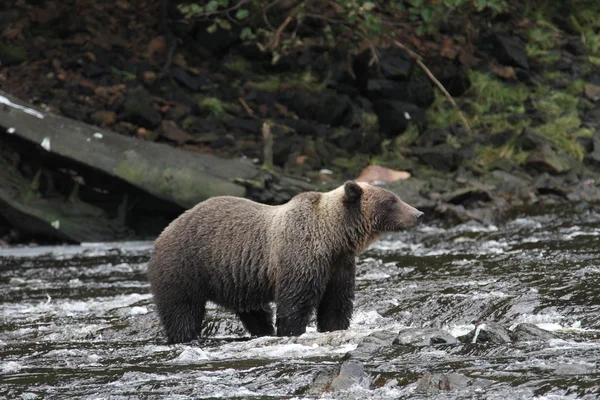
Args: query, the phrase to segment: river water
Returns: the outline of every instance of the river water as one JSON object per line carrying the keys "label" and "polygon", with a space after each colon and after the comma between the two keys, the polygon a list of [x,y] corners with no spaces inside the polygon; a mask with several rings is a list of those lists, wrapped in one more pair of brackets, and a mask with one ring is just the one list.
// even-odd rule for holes
{"label": "river water", "polygon": [[[359,259],[355,314],[349,331],[319,334],[312,325],[300,338],[248,338],[232,313],[209,306],[205,331],[211,338],[200,343],[166,346],[160,331],[145,275],[151,242],[91,244],[76,246],[30,247],[0,250],[0,398],[247,398],[251,399],[300,398],[383,399],[393,398],[592,399],[600,397],[600,208],[576,209],[559,208],[515,213],[498,226],[469,223],[446,228],[432,224],[378,241]],[[525,321],[555,333],[555,339],[496,344],[474,343],[438,346],[390,346],[361,359],[369,379],[340,391],[314,389],[318,375],[341,363],[368,336],[380,331],[396,332],[407,327],[443,329],[454,336],[463,335],[485,322],[496,322],[510,329]],[[460,374],[473,384],[427,391],[418,385],[424,374]]]}

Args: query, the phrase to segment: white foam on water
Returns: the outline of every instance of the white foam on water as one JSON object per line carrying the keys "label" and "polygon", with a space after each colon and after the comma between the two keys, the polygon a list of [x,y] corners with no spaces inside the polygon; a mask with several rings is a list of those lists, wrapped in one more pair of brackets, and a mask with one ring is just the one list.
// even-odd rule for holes
{"label": "white foam on water", "polygon": [[168,362],[174,364],[187,364],[196,362],[201,361],[205,361],[210,359],[209,355],[203,350],[197,347],[187,347],[174,359]]}
{"label": "white foam on water", "polygon": [[3,373],[14,373],[19,371],[23,368],[22,364],[16,361],[7,361],[9,362],[4,362],[0,363],[0,372]]}
{"label": "white foam on water", "polygon": [[476,327],[474,324],[467,324],[465,325],[455,325],[449,326],[447,325],[443,327],[443,330],[447,332],[454,337],[457,337],[465,335],[473,331]]}
{"label": "white foam on water", "polygon": [[134,315],[141,315],[146,314],[149,312],[147,307],[143,306],[142,307],[138,306],[134,306],[136,307],[132,307],[129,311],[129,314]]}
{"label": "white foam on water", "polygon": [[529,227],[533,228],[538,229],[543,227],[542,223],[531,218],[517,218],[507,223],[507,226],[512,226]]}

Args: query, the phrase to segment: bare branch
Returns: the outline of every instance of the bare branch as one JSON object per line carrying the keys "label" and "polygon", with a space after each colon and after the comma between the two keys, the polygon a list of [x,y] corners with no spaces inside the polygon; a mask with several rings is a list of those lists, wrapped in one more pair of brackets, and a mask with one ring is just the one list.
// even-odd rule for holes
{"label": "bare branch", "polygon": [[472,134],[472,130],[466,118],[453,98],[445,88],[427,67],[422,61],[422,57],[398,41],[394,40],[393,44],[404,50],[414,59],[417,64],[426,74],[429,78],[441,91],[456,110],[464,126],[468,132]]}

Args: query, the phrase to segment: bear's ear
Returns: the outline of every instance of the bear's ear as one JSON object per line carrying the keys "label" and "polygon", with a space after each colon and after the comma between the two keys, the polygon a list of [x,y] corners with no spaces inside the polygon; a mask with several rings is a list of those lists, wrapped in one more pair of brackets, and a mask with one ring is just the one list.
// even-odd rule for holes
{"label": "bear's ear", "polygon": [[344,189],[345,193],[344,200],[349,203],[355,203],[359,201],[363,191],[359,184],[353,181],[349,181],[344,184]]}

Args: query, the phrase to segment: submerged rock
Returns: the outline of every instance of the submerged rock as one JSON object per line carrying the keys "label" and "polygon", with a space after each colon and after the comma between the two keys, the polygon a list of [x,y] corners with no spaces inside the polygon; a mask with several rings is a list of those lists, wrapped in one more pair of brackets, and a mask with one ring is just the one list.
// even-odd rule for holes
{"label": "submerged rock", "polygon": [[540,328],[535,325],[527,323],[522,323],[517,325],[510,335],[513,341],[541,341],[550,340],[558,337],[551,332]]}
{"label": "submerged rock", "polygon": [[458,390],[469,388],[484,388],[492,385],[494,382],[490,380],[471,378],[461,374],[456,373],[442,374],[432,374],[426,373],[418,382],[417,391],[424,392],[432,394],[449,391]]}
{"label": "submerged rock", "polygon": [[480,343],[503,344],[511,342],[511,332],[506,328],[495,322],[486,322],[477,326],[476,329],[465,335],[458,338],[462,343]]}
{"label": "submerged rock", "polygon": [[350,358],[355,359],[368,359],[381,350],[392,345],[399,333],[392,331],[377,331],[365,337],[358,345],[356,349],[349,353]]}
{"label": "submerged rock", "polygon": [[460,342],[454,337],[448,333],[442,330],[434,328],[409,328],[399,332],[393,343],[396,345],[425,346],[444,344],[459,344]]}
{"label": "submerged rock", "polygon": [[368,389],[370,385],[370,376],[365,372],[363,364],[357,361],[351,360],[345,362],[341,365],[339,375],[333,379],[330,385],[330,391],[339,391],[346,390],[355,385],[363,388]]}

